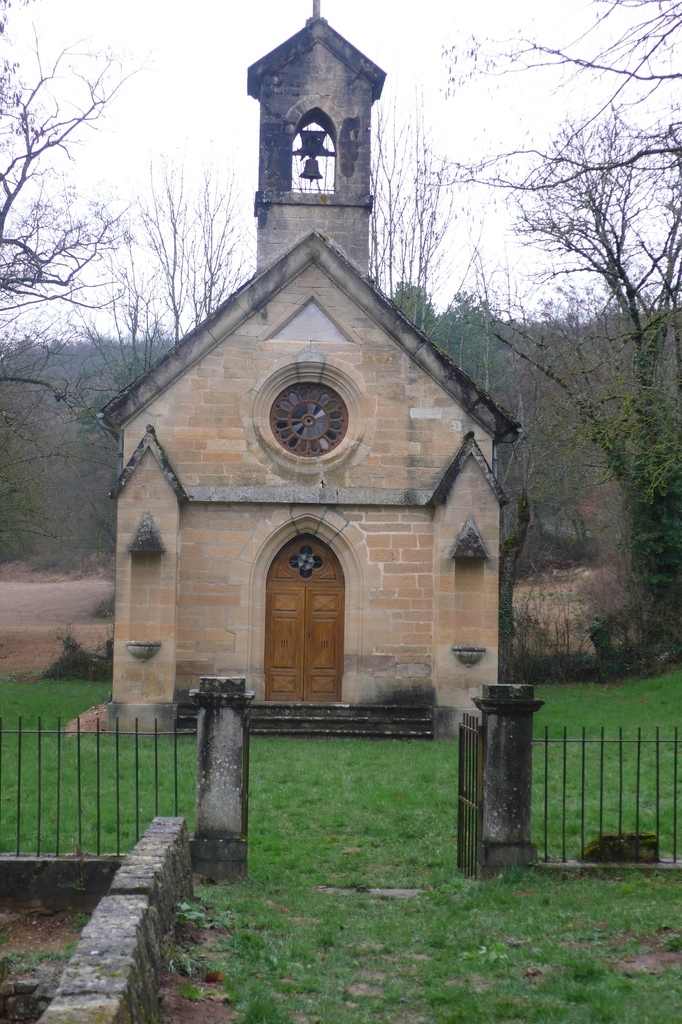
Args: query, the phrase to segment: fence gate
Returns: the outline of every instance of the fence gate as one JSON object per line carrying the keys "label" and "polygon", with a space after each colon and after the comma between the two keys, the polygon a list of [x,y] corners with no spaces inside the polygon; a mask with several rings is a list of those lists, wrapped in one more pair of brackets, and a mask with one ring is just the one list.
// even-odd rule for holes
{"label": "fence gate", "polygon": [[457,856],[458,869],[468,877],[476,877],[477,854],[482,786],[481,782],[482,766],[482,730],[478,717],[464,713],[459,729],[459,768],[458,801]]}

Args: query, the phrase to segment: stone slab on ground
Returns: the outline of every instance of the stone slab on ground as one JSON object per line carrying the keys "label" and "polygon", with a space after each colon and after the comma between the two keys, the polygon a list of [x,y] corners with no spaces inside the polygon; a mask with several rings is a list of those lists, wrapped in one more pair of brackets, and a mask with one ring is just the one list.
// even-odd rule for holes
{"label": "stone slab on ground", "polygon": [[407,899],[419,895],[427,890],[420,888],[367,888],[363,886],[357,886],[350,888],[327,886],[318,886],[315,891],[335,895],[351,895],[364,894],[392,898]]}

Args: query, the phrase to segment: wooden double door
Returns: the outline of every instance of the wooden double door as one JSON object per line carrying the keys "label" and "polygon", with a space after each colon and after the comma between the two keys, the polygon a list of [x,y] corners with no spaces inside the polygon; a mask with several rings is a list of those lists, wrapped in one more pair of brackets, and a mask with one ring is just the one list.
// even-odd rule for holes
{"label": "wooden double door", "polygon": [[344,602],[344,577],[339,561],[329,547],[312,536],[302,535],[287,544],[274,559],[267,577],[265,660],[266,700],[332,702],[341,700],[341,685],[343,666]]}

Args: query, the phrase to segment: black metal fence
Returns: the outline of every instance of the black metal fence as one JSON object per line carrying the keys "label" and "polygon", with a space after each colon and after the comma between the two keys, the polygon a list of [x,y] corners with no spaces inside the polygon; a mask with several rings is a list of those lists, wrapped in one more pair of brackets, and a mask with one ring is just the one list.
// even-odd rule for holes
{"label": "black metal fence", "polygon": [[654,735],[644,736],[639,728],[636,737],[624,737],[622,728],[609,735],[603,726],[596,736],[587,736],[585,727],[580,738],[569,737],[565,727],[561,736],[550,737],[546,727],[544,737],[534,740],[533,832],[542,860],[593,859],[595,852],[608,853],[599,859],[643,860],[658,859],[679,862],[678,822],[679,772],[679,746],[678,729],[664,737],[658,727]]}
{"label": "black metal fence", "polygon": [[64,728],[58,718],[56,728],[44,728],[40,717],[35,728],[24,728],[20,717],[15,728],[7,728],[0,717],[0,853],[57,853],[119,854],[132,848],[155,815],[183,815],[193,826],[196,770],[196,738],[175,731],[159,731],[155,721],[153,733],[140,733],[136,719],[134,731],[121,731],[117,723],[115,732],[102,732],[97,722],[95,732],[82,732],[78,718],[75,730]]}
{"label": "black metal fence", "polygon": [[457,847],[458,869],[468,877],[475,877],[477,864],[477,845],[479,829],[482,759],[481,754],[481,728],[478,718],[464,713],[462,722],[459,727],[459,767]]}

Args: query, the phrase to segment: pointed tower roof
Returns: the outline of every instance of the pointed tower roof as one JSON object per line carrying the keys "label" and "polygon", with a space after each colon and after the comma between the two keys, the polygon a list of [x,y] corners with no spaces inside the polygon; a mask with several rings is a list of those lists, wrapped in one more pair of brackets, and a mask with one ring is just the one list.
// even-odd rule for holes
{"label": "pointed tower roof", "polygon": [[260,100],[261,83],[265,77],[272,74],[309,49],[317,42],[321,43],[333,54],[359,75],[363,76],[372,85],[372,100],[376,101],[380,97],[385,79],[387,74],[331,27],[324,18],[310,18],[304,28],[248,68],[248,92],[251,97]]}

